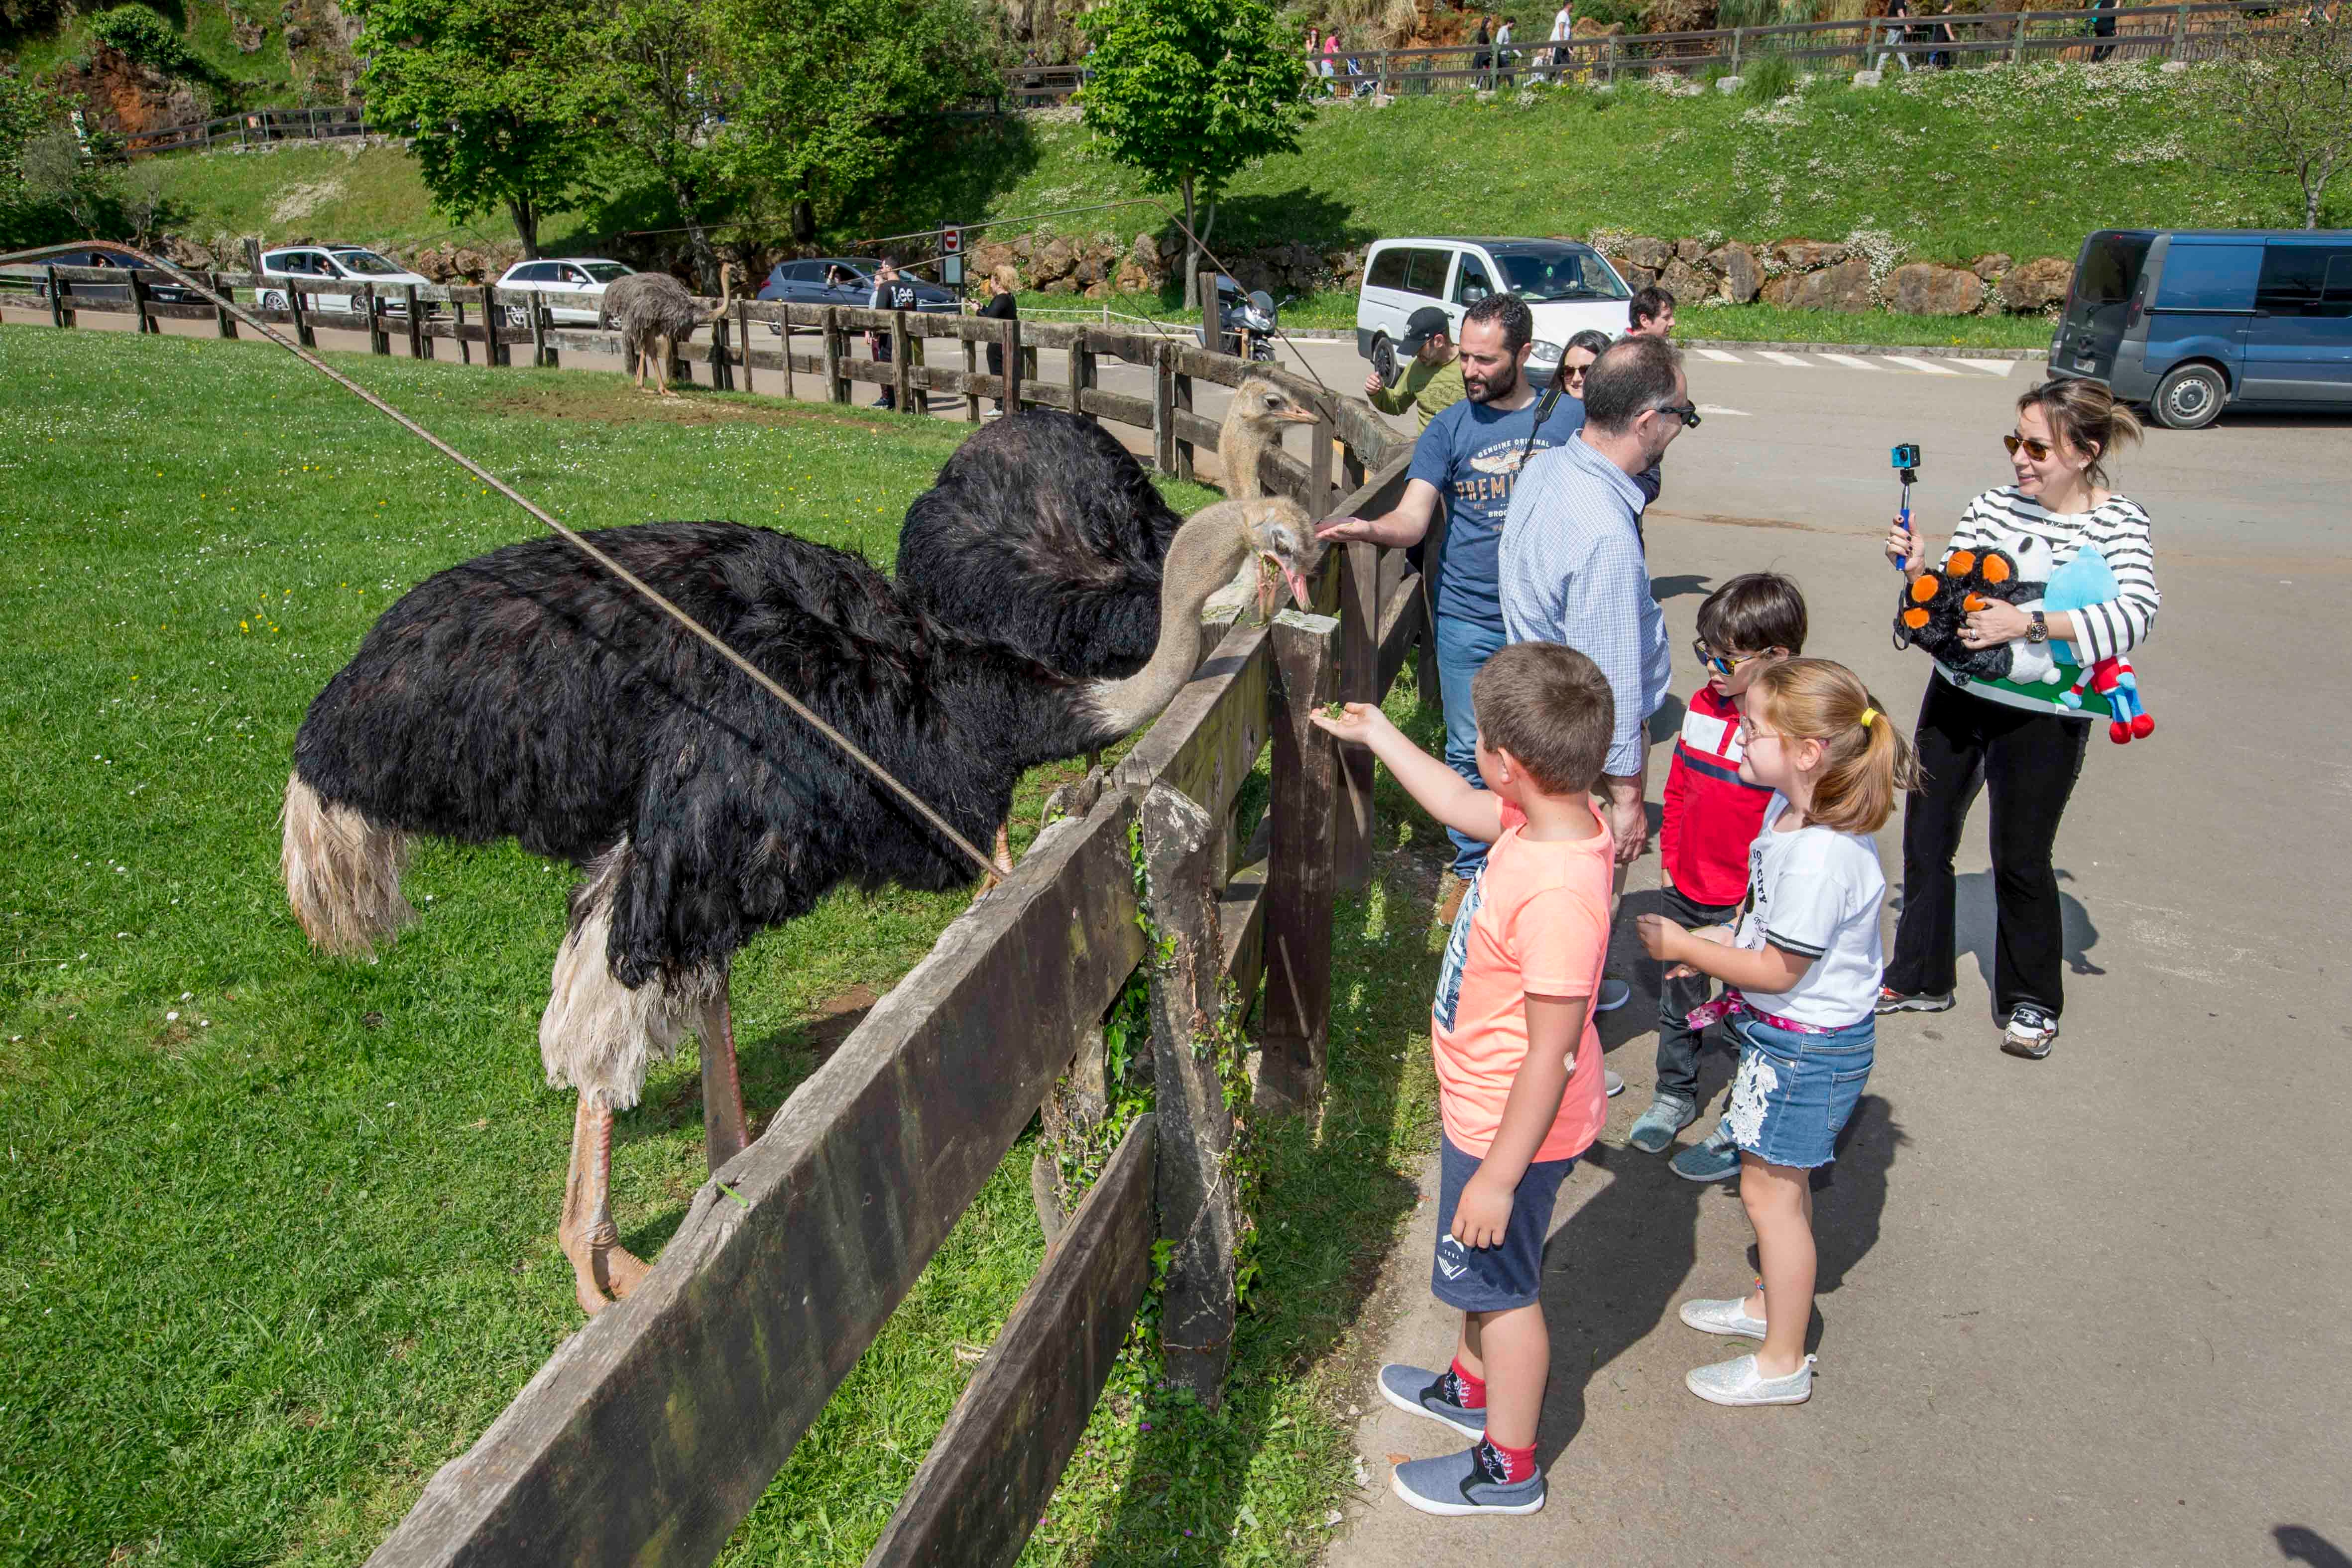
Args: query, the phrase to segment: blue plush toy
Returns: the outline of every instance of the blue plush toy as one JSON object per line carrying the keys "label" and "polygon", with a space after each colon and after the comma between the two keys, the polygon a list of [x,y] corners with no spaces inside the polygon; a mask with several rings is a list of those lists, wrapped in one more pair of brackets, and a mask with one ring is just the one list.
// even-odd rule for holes
{"label": "blue plush toy", "polygon": [[[2055,685],[2062,678],[2061,665],[2079,666],[2079,674],[2072,685],[2059,695],[2059,700],[2071,710],[2084,708],[2085,686],[2107,700],[2111,713],[2110,738],[2118,744],[2152,734],[2153,723],[2138,696],[2136,671],[2121,657],[2088,662],[2082,650],[2063,641],[2053,641],[2043,649],[2034,649],[2026,657],[2033,663],[2049,667],[2018,670],[2011,679],[2021,683],[2036,679]],[[2040,605],[2046,612],[2076,610],[2114,600],[2120,595],[2120,586],[2101,552],[2085,545],[2072,560],[2051,574]]]}

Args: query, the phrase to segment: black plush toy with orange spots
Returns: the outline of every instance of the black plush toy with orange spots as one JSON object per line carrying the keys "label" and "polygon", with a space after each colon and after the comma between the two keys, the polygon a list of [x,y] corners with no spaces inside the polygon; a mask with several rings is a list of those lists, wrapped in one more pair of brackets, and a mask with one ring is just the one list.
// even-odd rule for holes
{"label": "black plush toy with orange spots", "polygon": [[1893,631],[1896,647],[1916,645],[1955,673],[1980,679],[2005,679],[2012,674],[2013,650],[2008,642],[1974,649],[1963,644],[1960,635],[1966,615],[1992,599],[2016,604],[2037,603],[2044,595],[2048,574],[2046,560],[2021,562],[2008,551],[1956,549],[1949,552],[1937,571],[1919,573],[1906,584]]}

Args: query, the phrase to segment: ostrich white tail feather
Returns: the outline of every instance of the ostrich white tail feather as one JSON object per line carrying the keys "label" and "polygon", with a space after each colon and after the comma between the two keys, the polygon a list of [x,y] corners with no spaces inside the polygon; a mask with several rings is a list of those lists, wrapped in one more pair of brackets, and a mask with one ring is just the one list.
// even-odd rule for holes
{"label": "ostrich white tail feather", "polygon": [[681,976],[658,975],[632,989],[613,974],[608,955],[614,894],[631,851],[625,840],[590,862],[587,879],[572,893],[571,923],[553,966],[550,1001],[541,1021],[539,1045],[549,1087],[576,1089],[589,1101],[617,1112],[637,1105],[650,1065],[668,1058],[725,983],[724,972],[697,970]]}
{"label": "ostrich white tail feather", "polygon": [[407,843],[405,834],[375,826],[352,807],[328,805],[299,773],[289,774],[282,812],[281,872],[293,912],[311,942],[324,952],[345,956],[366,956],[417,917],[400,889]]}

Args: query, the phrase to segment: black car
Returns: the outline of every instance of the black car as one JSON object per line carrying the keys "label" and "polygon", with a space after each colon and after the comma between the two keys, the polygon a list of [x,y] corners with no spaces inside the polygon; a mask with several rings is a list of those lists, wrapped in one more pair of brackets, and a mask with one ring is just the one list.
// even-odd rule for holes
{"label": "black car", "polygon": [[[777,264],[757,293],[758,299],[803,304],[868,307],[874,288],[871,259],[835,258],[787,261]],[[914,284],[919,311],[953,313],[961,308],[955,293],[902,273],[902,279]]]}
{"label": "black car", "polygon": [[[190,289],[171,281],[168,275],[142,261],[105,250],[72,250],[43,258],[36,265],[133,269],[145,273],[151,300],[170,304],[199,303],[201,298]],[[128,279],[120,284],[77,280],[68,282],[69,297],[84,300],[128,302],[131,295]],[[48,295],[46,280],[34,281],[35,297],[46,300]]]}

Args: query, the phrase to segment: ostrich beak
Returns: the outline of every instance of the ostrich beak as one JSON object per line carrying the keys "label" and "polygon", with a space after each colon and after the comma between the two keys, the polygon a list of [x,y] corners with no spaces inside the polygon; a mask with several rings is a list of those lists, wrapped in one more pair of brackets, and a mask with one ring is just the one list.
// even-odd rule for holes
{"label": "ostrich beak", "polygon": [[1318,422],[1319,416],[1314,410],[1294,406],[1280,416],[1283,421],[1294,423],[1311,424]]}
{"label": "ostrich beak", "polygon": [[1270,616],[1276,596],[1275,589],[1276,574],[1289,587],[1294,605],[1302,610],[1307,609],[1312,604],[1312,591],[1303,572],[1278,556],[1269,553],[1263,558],[1275,570],[1261,574],[1261,618]]}

